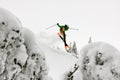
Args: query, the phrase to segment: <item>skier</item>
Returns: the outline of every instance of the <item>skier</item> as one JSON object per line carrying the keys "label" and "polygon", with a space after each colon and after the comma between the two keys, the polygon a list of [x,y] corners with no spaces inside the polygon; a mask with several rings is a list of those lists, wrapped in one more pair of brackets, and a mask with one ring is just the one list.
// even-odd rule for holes
{"label": "skier", "polygon": [[[58,34],[60,38],[64,41],[64,45],[66,50],[70,48],[69,47],[67,43],[66,42],[66,36],[65,31],[68,31],[69,27],[69,26],[65,24],[66,25],[59,25],[59,23],[57,23],[57,25],[60,29],[60,32]],[[62,35],[62,36],[61,37],[61,35]]]}

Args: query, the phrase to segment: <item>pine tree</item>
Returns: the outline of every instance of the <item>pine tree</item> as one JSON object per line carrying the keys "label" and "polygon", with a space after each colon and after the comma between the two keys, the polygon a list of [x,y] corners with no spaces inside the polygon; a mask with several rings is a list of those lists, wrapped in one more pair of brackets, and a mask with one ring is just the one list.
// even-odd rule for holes
{"label": "pine tree", "polygon": [[76,54],[77,55],[78,55],[77,48],[75,40],[72,47],[72,52]]}
{"label": "pine tree", "polygon": [[89,39],[88,43],[92,43],[92,38],[90,36]]}

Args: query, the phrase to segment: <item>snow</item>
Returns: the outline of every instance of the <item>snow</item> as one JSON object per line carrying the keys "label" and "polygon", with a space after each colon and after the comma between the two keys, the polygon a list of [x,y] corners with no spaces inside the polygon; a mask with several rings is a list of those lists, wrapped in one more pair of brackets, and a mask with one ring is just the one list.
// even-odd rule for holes
{"label": "snow", "polygon": [[38,36],[39,43],[41,48],[44,52],[46,57],[46,60],[50,70],[50,75],[52,76],[53,80],[62,80],[63,74],[71,68],[77,61],[77,60],[71,53],[67,53],[64,49],[64,45],[60,38],[56,35],[52,34],[49,34],[49,31],[46,30],[41,32],[40,33]]}

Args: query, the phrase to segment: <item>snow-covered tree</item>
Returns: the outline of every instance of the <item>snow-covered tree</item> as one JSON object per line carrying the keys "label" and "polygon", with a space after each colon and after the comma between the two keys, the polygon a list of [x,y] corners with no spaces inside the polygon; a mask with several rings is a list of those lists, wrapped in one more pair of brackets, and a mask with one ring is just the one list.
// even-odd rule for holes
{"label": "snow-covered tree", "polygon": [[74,41],[72,49],[72,52],[76,54],[77,55],[78,55],[77,46],[76,47],[76,42]]}
{"label": "snow-covered tree", "polygon": [[79,65],[79,67],[77,71],[72,75],[74,76],[73,80],[120,80],[120,53],[117,49],[110,45],[106,43],[102,42],[95,42],[97,43],[93,43],[89,44],[83,48],[81,50],[79,56],[79,60],[77,64]]}
{"label": "snow-covered tree", "polygon": [[77,59],[78,57],[78,53],[77,48],[75,40],[72,45],[72,43],[70,43],[70,47],[67,51],[67,52],[73,54]]}
{"label": "snow-covered tree", "polygon": [[78,69],[79,67],[76,63],[73,68],[69,71],[66,72],[63,77],[63,80],[74,80],[74,74]]}
{"label": "snow-covered tree", "polygon": [[89,39],[88,43],[92,43],[92,38],[90,36]]}
{"label": "snow-covered tree", "polygon": [[44,54],[40,48],[39,47],[37,43],[37,41],[33,33],[29,30],[23,27],[22,26],[22,25],[18,18],[15,16],[10,12],[4,9],[0,8],[0,80],[50,80],[49,76],[48,75],[48,68],[46,64],[46,60]]}

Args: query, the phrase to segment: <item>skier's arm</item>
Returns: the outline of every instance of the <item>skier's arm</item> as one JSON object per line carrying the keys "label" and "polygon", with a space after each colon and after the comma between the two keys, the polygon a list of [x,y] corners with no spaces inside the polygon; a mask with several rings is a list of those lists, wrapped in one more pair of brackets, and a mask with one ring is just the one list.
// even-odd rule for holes
{"label": "skier's arm", "polygon": [[58,22],[57,25],[60,29],[61,27]]}

